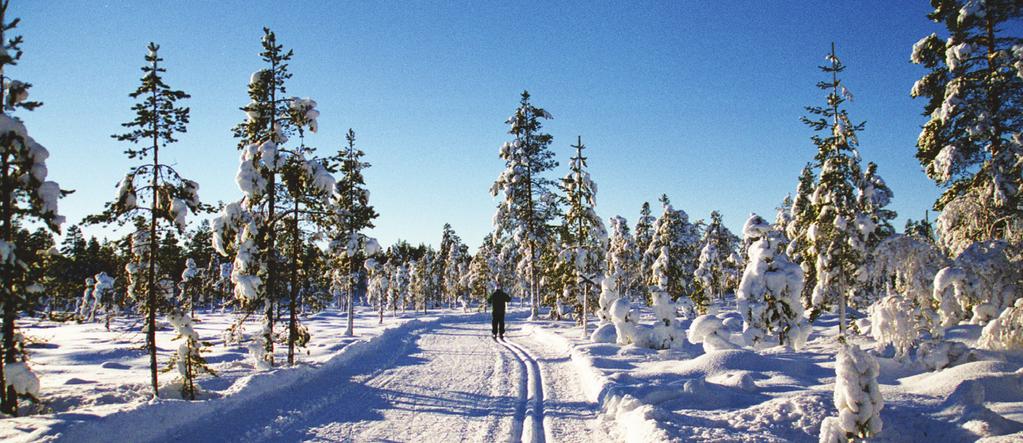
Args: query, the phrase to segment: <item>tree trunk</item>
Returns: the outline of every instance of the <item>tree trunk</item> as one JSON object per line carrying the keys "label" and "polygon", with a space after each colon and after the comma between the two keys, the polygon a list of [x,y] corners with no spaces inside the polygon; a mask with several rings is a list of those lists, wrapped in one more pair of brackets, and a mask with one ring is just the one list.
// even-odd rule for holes
{"label": "tree trunk", "polygon": [[[151,186],[152,194],[150,213],[148,264],[147,284],[148,284],[146,332],[146,344],[149,352],[150,368],[150,375],[154,398],[158,396],[158,374],[156,348],[156,310],[157,298],[156,261],[158,244],[157,239],[157,213],[159,206],[159,195],[158,191],[159,181],[159,133],[157,113],[157,94],[154,87],[153,94],[153,160],[153,166]],[[153,66],[153,76],[157,71],[157,63],[154,59]]]}
{"label": "tree trunk", "polygon": [[299,234],[299,205],[296,198],[292,221],[292,232],[294,244],[292,248],[292,259],[291,276],[290,281],[291,285],[289,297],[289,325],[288,348],[288,365],[294,365],[294,353],[295,343],[297,339],[297,326],[296,305],[298,294],[297,294],[299,286],[298,281],[298,257],[300,245]]}

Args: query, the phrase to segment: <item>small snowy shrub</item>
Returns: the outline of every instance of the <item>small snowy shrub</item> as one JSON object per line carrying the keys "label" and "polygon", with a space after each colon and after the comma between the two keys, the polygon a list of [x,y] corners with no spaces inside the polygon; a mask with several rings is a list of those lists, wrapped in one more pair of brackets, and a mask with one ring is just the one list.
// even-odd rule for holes
{"label": "small snowy shrub", "polygon": [[662,247],[661,254],[653,264],[652,271],[657,284],[650,286],[654,315],[656,319],[650,334],[650,341],[653,349],[667,349],[680,346],[686,335],[676,319],[676,307],[692,316],[695,312],[695,307],[689,297],[680,297],[679,301],[682,306],[672,303],[671,298],[666,289],[668,284],[668,247]]}
{"label": "small snowy shrub", "polygon": [[[966,272],[956,267],[947,267],[940,270],[935,276],[933,284],[933,298],[938,304],[938,311],[943,329],[957,324],[966,318],[966,314],[970,302],[966,293]],[[940,330],[938,336],[944,335]]]}
{"label": "small snowy shrub", "polygon": [[631,344],[642,347],[647,347],[650,341],[648,334],[644,329],[640,328],[636,320],[638,313],[632,310],[629,302],[625,298],[621,298],[612,303],[610,312],[617,336],[617,343],[622,345]]}
{"label": "small snowy shrub", "polygon": [[200,341],[198,335],[193,328],[192,318],[189,313],[171,313],[167,318],[177,333],[175,340],[183,339],[178,348],[177,352],[172,355],[165,372],[176,369],[180,377],[182,397],[195,401],[197,389],[195,385],[195,380],[200,373],[207,373],[215,376],[216,374],[210,367],[201,353],[210,344]]}
{"label": "small snowy shrub", "polygon": [[749,260],[737,292],[739,311],[743,316],[745,324],[743,334],[747,345],[752,346],[762,342],[770,335],[778,336],[781,344],[787,344],[797,350],[804,345],[810,330],[800,298],[803,285],[803,273],[800,266],[790,261],[783,251],[785,241],[783,235],[774,229],[760,216],[753,214],[744,225],[744,238],[754,241],[749,248]]}
{"label": "small snowy shrub", "polygon": [[704,315],[694,319],[687,333],[688,339],[691,343],[696,344],[702,343],[705,352],[734,349],[740,348],[728,340],[728,331],[721,319],[714,315]]}
{"label": "small snowy shrub", "polygon": [[1018,299],[1014,306],[1002,311],[1001,315],[987,324],[984,328],[978,343],[981,347],[994,350],[1019,351],[1023,350],[1023,299]]}
{"label": "small snowy shrub", "polygon": [[921,344],[917,351],[917,356],[920,363],[930,370],[934,371],[964,363],[970,359],[971,351],[965,344],[959,342],[943,341],[929,341]]}
{"label": "small snowy shrub", "polygon": [[844,344],[838,355],[836,366],[836,376],[834,402],[838,412],[838,417],[828,417],[822,423],[818,441],[825,443],[844,443],[853,439],[865,439],[880,433],[882,429],[882,423],[879,414],[883,406],[883,400],[876,380],[879,373],[879,363],[856,345]]}
{"label": "small snowy shrub", "polygon": [[917,343],[921,327],[919,311],[913,304],[912,300],[897,294],[886,296],[868,308],[870,319],[870,334],[876,341],[879,350],[890,344],[894,347],[896,359],[903,360]]}

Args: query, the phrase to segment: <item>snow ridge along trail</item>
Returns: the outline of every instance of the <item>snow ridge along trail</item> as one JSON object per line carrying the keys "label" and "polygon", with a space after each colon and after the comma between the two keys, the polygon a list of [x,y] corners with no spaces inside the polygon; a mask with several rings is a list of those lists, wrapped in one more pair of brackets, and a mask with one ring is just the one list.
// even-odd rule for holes
{"label": "snow ridge along trail", "polygon": [[[544,428],[543,381],[538,363],[532,356],[521,347],[513,342],[505,340],[499,340],[503,347],[512,353],[518,361],[520,367],[527,376],[520,388],[520,400],[524,402],[524,415],[523,419],[521,441],[535,443],[541,443],[546,442],[546,436]],[[513,435],[511,440],[520,440]]]}

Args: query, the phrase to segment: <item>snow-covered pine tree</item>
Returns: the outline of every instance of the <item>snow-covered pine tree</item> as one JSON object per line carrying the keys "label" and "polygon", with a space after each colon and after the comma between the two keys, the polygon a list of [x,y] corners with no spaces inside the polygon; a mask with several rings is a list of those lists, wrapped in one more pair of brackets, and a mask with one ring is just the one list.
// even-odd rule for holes
{"label": "snow-covered pine tree", "polygon": [[694,271],[694,275],[697,285],[695,289],[703,294],[696,298],[712,301],[721,301],[729,289],[728,283],[736,280],[739,271],[730,259],[740,241],[722,222],[722,215],[717,211],[711,211],[711,222],[705,230],[697,267]]}
{"label": "snow-covered pine tree", "polygon": [[[678,323],[676,305],[672,301],[671,295],[666,288],[669,286],[670,254],[670,247],[666,245],[661,248],[661,253],[652,265],[653,282],[650,286],[655,322],[649,336],[650,342],[655,349],[668,349],[682,344],[685,336]],[[679,299],[679,304],[687,317],[695,318],[695,307],[689,299],[684,297]]]}
{"label": "snow-covered pine tree", "polygon": [[[620,216],[610,218],[611,231],[608,241],[607,264],[605,275],[616,297],[626,297],[631,300],[641,296],[644,283],[640,269],[640,262],[641,254],[630,232],[626,219]],[[601,307],[605,312],[603,319],[609,321],[610,302],[614,302],[610,299],[608,304]]]}
{"label": "snow-covered pine tree", "polygon": [[[224,257],[230,252],[235,256],[231,276],[235,297],[247,314],[260,309],[265,314],[258,342],[249,347],[258,366],[268,368],[274,365],[274,342],[275,306],[281,288],[277,238],[281,216],[278,212],[278,181],[286,157],[280,149],[286,142],[292,124],[288,116],[291,99],[285,96],[287,80],[292,78],[287,65],[294,53],[276,42],[276,34],[264,27],[260,57],[268,67],[252,73],[248,87],[250,103],[240,109],[247,114],[247,119],[232,130],[239,141],[238,148],[242,151],[236,181],[244,196],[240,201],[227,204],[214,222],[213,246]],[[245,315],[235,322],[228,334],[239,338]]]}
{"label": "snow-covered pine tree", "polygon": [[822,422],[819,437],[820,443],[842,443],[866,439],[881,432],[883,424],[879,414],[884,405],[877,381],[879,373],[879,365],[876,359],[862,350],[856,345],[843,343],[837,358],[834,402],[838,412],[837,417],[828,417]]}
{"label": "snow-covered pine tree", "polygon": [[291,127],[298,131],[300,145],[292,150],[281,149],[280,155],[285,159],[279,175],[284,188],[278,206],[288,230],[286,250],[287,254],[288,284],[288,365],[294,365],[296,343],[303,346],[310,338],[309,332],[298,320],[298,301],[301,285],[300,276],[308,265],[304,259],[305,239],[303,224],[329,225],[329,201],[336,184],[331,172],[336,168],[330,163],[338,158],[322,159],[314,157],[315,149],[305,144],[305,130],[315,133],[318,127],[319,112],[316,108],[316,102],[308,98],[293,97],[289,101],[285,115]]}
{"label": "snow-covered pine tree", "polygon": [[378,324],[382,324],[383,322],[387,301],[389,278],[388,271],[388,264],[381,264],[373,259],[367,259],[364,266],[368,274],[367,279],[367,298],[373,303],[377,304],[379,316]]}
{"label": "snow-covered pine tree", "polygon": [[737,292],[739,311],[744,320],[743,335],[748,346],[756,346],[769,336],[777,336],[781,345],[787,345],[798,350],[803,346],[811,329],[804,315],[804,311],[799,298],[803,283],[803,276],[800,267],[788,259],[784,252],[784,234],[776,230],[761,217],[753,213],[744,225],[743,234],[745,239],[752,241],[749,250],[749,259]]}
{"label": "snow-covered pine tree", "polygon": [[164,60],[158,55],[159,44],[149,43],[142,72],[141,84],[129,97],[140,100],[131,107],[135,114],[134,120],[122,124],[129,132],[113,135],[116,140],[133,143],[125,152],[130,159],[139,159],[143,164],[131,168],[119,184],[115,200],[106,204],[104,212],[86,218],[91,223],[124,223],[144,216],[148,219],[133,238],[133,259],[128,265],[128,272],[136,297],[141,297],[142,312],[145,317],[146,347],[149,353],[151,381],[154,397],[158,395],[158,374],[156,338],[156,318],[159,313],[169,311],[166,297],[173,294],[164,293],[160,281],[172,278],[170,269],[162,269],[157,262],[160,249],[158,244],[159,234],[172,226],[180,232],[185,230],[187,211],[202,212],[209,209],[198,201],[198,183],[183,178],[173,167],[160,161],[161,149],[177,141],[176,134],[186,132],[189,119],[189,108],[180,106],[177,101],[191,97],[186,92],[172,89],[164,82],[162,76],[166,69],[160,63]]}
{"label": "snow-covered pine tree", "polygon": [[937,244],[933,225],[929,219],[929,211],[925,211],[924,218],[920,220],[915,220],[907,218],[904,228],[904,235],[911,236],[929,242],[933,244]]}
{"label": "snow-covered pine tree", "polygon": [[859,283],[856,279],[864,262],[865,243],[859,225],[863,218],[855,194],[861,173],[856,133],[863,129],[863,123],[853,124],[842,105],[851,95],[837,76],[846,68],[836,55],[833,46],[826,59],[829,63],[819,68],[831,78],[818,83],[818,88],[827,92],[826,105],[805,108],[815,117],[802,117],[802,121],[815,131],[823,134],[814,134],[812,140],[817,149],[814,165],[820,168],[820,179],[811,196],[812,212],[815,217],[805,233],[811,244],[811,256],[805,258],[814,261],[816,280],[811,300],[813,317],[837,304],[839,308],[841,334],[845,335],[846,325],[845,311],[848,299],[853,296]]}
{"label": "snow-covered pine tree", "polygon": [[497,252],[492,239],[492,234],[487,234],[476,253],[472,258],[468,268],[465,285],[471,297],[479,301],[481,310],[486,309],[488,297],[497,288],[498,270]]}
{"label": "snow-covered pine tree", "polygon": [[368,162],[363,161],[364,151],[355,147],[355,132],[350,128],[346,136],[346,146],[342,148],[338,155],[341,160],[340,170],[342,177],[337,181],[332,200],[333,212],[330,223],[331,229],[333,263],[335,270],[335,281],[345,288],[347,297],[347,323],[345,335],[351,337],[354,333],[354,294],[360,278],[360,270],[364,260],[377,254],[380,248],[375,240],[364,235],[361,231],[374,227],[373,221],[378,215],[373,206],[369,205],[369,191],[366,187],[362,171],[371,166]]}
{"label": "snow-covered pine tree", "polygon": [[[706,309],[707,301],[694,291],[694,277],[699,251],[699,234],[697,228],[689,222],[688,216],[683,210],[675,210],[666,196],[662,194],[663,213],[653,226],[653,235],[643,258],[644,263],[650,263],[651,274],[645,277],[649,285],[661,285],[661,290],[666,291],[673,300],[683,297],[688,297],[697,310],[702,313]],[[666,267],[663,271],[666,282],[662,283],[653,272],[653,265],[664,252],[663,247],[667,247]]]}
{"label": "snow-covered pine tree", "polygon": [[179,293],[181,301],[182,310],[189,313],[194,319],[195,305],[197,301],[196,297],[201,286],[200,275],[200,270],[197,266],[194,258],[186,258],[185,269],[182,273],[178,285]]}
{"label": "snow-covered pine tree", "polygon": [[[815,207],[813,200],[813,193],[816,186],[816,178],[814,174],[812,164],[806,164],[803,169],[798,180],[795,199],[794,197],[791,210],[792,218],[783,230],[790,241],[786,247],[786,254],[791,260],[800,265],[804,275],[804,284],[801,295],[801,301],[804,308],[808,309],[813,306],[812,299],[813,289],[816,285],[815,254],[812,242],[808,235],[809,228],[816,219]],[[811,311],[810,316],[812,322],[821,312]]]}
{"label": "snow-covered pine tree", "polygon": [[653,225],[657,220],[651,213],[650,203],[645,201],[641,207],[640,215],[635,226],[635,239],[636,247],[639,263],[639,269],[641,280],[639,285],[640,291],[636,296],[645,301],[649,299],[647,278],[649,278],[652,262],[648,263],[644,256],[649,246],[653,236]]}
{"label": "snow-covered pine tree", "polygon": [[195,380],[200,374],[205,373],[216,376],[216,372],[210,368],[206,359],[202,356],[202,352],[208,349],[211,343],[200,341],[198,333],[194,329],[191,315],[187,312],[180,310],[167,316],[169,322],[174,328],[177,335],[173,340],[183,340],[179,345],[177,352],[173,353],[165,371],[177,370],[181,380],[181,389],[182,397],[191,400],[195,400],[197,391]]}
{"label": "snow-covered pine tree", "polygon": [[531,104],[529,92],[522,91],[519,107],[506,123],[510,125],[509,134],[514,135],[514,141],[504,143],[499,152],[507,167],[499,176],[491,188],[492,197],[502,196],[494,217],[496,236],[502,238],[506,232],[517,246],[519,262],[515,268],[530,297],[530,319],[537,319],[539,306],[539,272],[538,265],[542,251],[541,245],[549,241],[548,217],[551,213],[550,200],[544,198],[555,184],[552,180],[543,176],[546,172],[558,166],[549,147],[554,138],[549,134],[542,132],[542,120],[553,118],[547,111]]}
{"label": "snow-covered pine tree", "polygon": [[[455,294],[450,291],[457,286],[457,282],[451,279],[458,279],[457,272],[457,260],[461,259],[458,249],[461,245],[461,239],[457,234],[449,223],[445,223],[442,230],[442,238],[439,247],[438,253],[443,259],[438,262],[436,268],[441,280],[441,288],[442,296],[449,304],[453,303]],[[454,274],[450,274],[449,270],[451,266],[455,266]],[[456,249],[454,258],[452,256],[452,249]]]}
{"label": "snow-covered pine tree", "polygon": [[881,243],[895,234],[895,230],[891,222],[897,215],[895,211],[885,208],[891,201],[893,194],[884,181],[877,173],[877,164],[869,162],[866,170],[857,185],[857,203],[859,207],[859,214],[856,220],[856,224],[864,243],[864,250],[865,262],[856,276],[857,288],[853,297],[849,300],[852,307],[859,309],[865,309],[880,298],[885,292],[887,281],[869,278],[875,274],[872,270],[877,264],[876,249]]}
{"label": "snow-covered pine tree", "polygon": [[1023,18],[1023,6],[1017,0],[950,0],[932,3],[935,9],[927,17],[944,26],[949,37],[943,40],[935,33],[921,39],[912,47],[911,62],[922,65],[930,71],[913,85],[911,96],[925,98],[924,113],[928,118],[918,138],[916,155],[929,177],[945,190],[933,206],[942,212],[938,219],[939,237],[942,246],[949,255],[957,255],[973,242],[990,239],[1023,240],[1023,179],[1020,159],[1023,154],[1023,93],[1023,37],[1018,26],[1011,26]]}
{"label": "snow-covered pine tree", "polygon": [[572,145],[576,152],[570,163],[570,171],[562,180],[561,186],[568,204],[568,208],[564,215],[563,222],[567,234],[566,244],[561,253],[561,259],[571,264],[572,273],[572,285],[575,289],[579,315],[583,329],[583,337],[587,336],[587,318],[594,305],[597,295],[598,282],[604,267],[605,252],[607,247],[607,233],[602,221],[595,211],[597,188],[587,170],[587,158],[582,155],[586,146],[582,144],[580,135],[576,145]]}

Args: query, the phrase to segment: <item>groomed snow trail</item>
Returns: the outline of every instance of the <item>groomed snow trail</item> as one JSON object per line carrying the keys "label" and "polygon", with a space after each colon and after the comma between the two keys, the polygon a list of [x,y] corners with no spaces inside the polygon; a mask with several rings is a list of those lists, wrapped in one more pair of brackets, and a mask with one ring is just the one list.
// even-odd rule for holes
{"label": "groomed snow trail", "polygon": [[512,324],[506,342],[491,340],[488,319],[478,315],[464,318],[455,317],[422,325],[408,334],[387,339],[377,350],[350,365],[327,366],[285,389],[272,390],[248,402],[191,423],[169,437],[167,441],[199,437],[207,441],[418,441],[426,442],[479,441],[600,441],[607,436],[596,427],[596,405],[580,400],[583,395],[564,369],[557,366],[553,377],[543,358],[534,357],[538,345]]}

